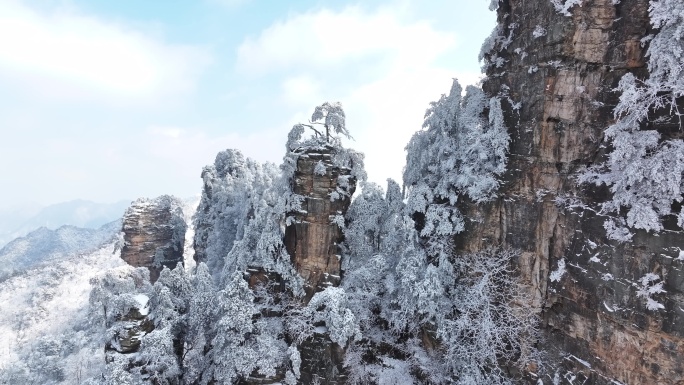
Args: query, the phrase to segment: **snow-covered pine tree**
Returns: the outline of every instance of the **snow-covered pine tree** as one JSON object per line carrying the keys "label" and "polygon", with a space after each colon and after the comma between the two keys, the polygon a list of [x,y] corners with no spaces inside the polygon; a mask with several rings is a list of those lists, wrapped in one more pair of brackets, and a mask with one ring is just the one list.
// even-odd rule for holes
{"label": "snow-covered pine tree", "polygon": [[255,300],[255,293],[250,289],[241,272],[236,272],[226,283],[225,287],[218,293],[215,311],[217,321],[211,326],[213,339],[206,357],[208,361],[207,368],[202,374],[200,383],[204,384],[214,382],[225,384],[235,383],[238,379],[248,377],[255,372],[263,376],[272,377],[276,376],[278,368],[283,367],[288,356],[288,346],[283,339],[282,322],[279,318],[259,317],[261,309]]}
{"label": "snow-covered pine tree", "polygon": [[342,108],[341,103],[337,102],[332,103],[326,102],[321,105],[316,107],[313,114],[312,113],[311,123],[315,123],[322,124],[326,131],[326,140],[330,142],[331,134],[330,136],[331,131],[338,135],[343,135],[347,138],[352,138],[346,127],[346,116]]}
{"label": "snow-covered pine tree", "polygon": [[211,348],[211,342],[214,338],[215,328],[219,299],[218,290],[205,263],[199,263],[191,276],[192,288],[188,302],[185,326],[183,333],[184,340],[181,360],[183,379],[186,383],[198,383],[202,377],[210,368],[210,361],[206,354]]}
{"label": "snow-covered pine tree", "polygon": [[265,190],[272,187],[273,183],[279,178],[279,171],[277,167],[270,163],[261,164],[249,158],[245,158],[239,150],[230,149],[219,152],[216,157],[214,164],[204,168],[202,175],[204,185],[199,206],[194,216],[195,234],[194,240],[195,258],[198,262],[205,262],[208,266],[210,272],[217,278],[223,269],[225,256],[232,250],[234,242],[243,238],[246,226],[250,219],[250,212],[254,210],[252,206],[253,202],[263,196]]}
{"label": "snow-covered pine tree", "polygon": [[498,98],[486,98],[481,89],[469,86],[465,97],[461,98],[461,88],[455,80],[450,94],[431,104],[426,114],[424,129],[415,135],[407,147],[407,164],[404,174],[404,185],[408,190],[406,205],[402,202],[398,185],[390,183],[385,199],[378,186],[369,185],[353,203],[347,215],[345,277],[342,284],[345,289],[347,305],[357,318],[362,338],[348,346],[346,361],[351,383],[390,383],[400,377],[403,383],[460,384],[506,383],[510,381],[498,367],[502,363],[513,365],[523,362],[533,343],[536,323],[533,314],[520,309],[520,292],[512,266],[513,252],[501,250],[472,255],[456,255],[451,246],[452,237],[463,229],[463,218],[456,205],[460,198],[482,203],[492,198],[498,187],[498,177],[505,169],[508,138]]}
{"label": "snow-covered pine tree", "polygon": [[[608,237],[620,241],[629,241],[633,235],[628,228],[657,232],[663,229],[663,218],[669,215],[676,215],[678,226],[684,229],[684,210],[672,212],[673,204],[684,200],[684,141],[676,135],[664,135],[651,127],[656,124],[682,132],[682,114],[679,109],[684,105],[684,3],[678,0],[650,1],[650,21],[657,32],[642,39],[642,44],[648,44],[648,78],[639,80],[633,73],[627,73],[620,81],[616,91],[621,93],[619,101],[614,110],[615,123],[606,129],[605,136],[612,147],[606,162],[592,167],[579,177],[579,181],[609,186],[613,195],[610,200],[602,204],[601,214],[611,216],[604,224]],[[621,215],[624,208],[626,215]]]}
{"label": "snow-covered pine tree", "polygon": [[[346,116],[339,102],[326,102],[316,107],[309,122],[295,124],[288,135],[286,147],[287,152],[284,158],[281,167],[285,178],[290,178],[294,173],[298,156],[305,152],[330,146],[333,150],[333,162],[335,166],[352,169],[351,175],[359,182],[363,184],[367,178],[364,167],[363,154],[352,149],[344,147],[341,142],[341,136],[352,139],[346,124]],[[317,126],[321,126],[327,131],[324,136]],[[306,135],[308,129],[315,135]]]}
{"label": "snow-covered pine tree", "polygon": [[404,186],[408,191],[409,210],[420,214],[421,235],[451,235],[464,230],[463,216],[455,207],[460,198],[466,197],[476,202],[482,202],[492,199],[499,185],[498,178],[505,170],[508,146],[510,139],[504,124],[499,98],[487,98],[481,89],[473,86],[467,87],[465,97],[461,97],[462,89],[457,80],[454,80],[450,93],[441,97],[439,101],[431,103],[426,113],[422,131],[415,133],[407,146],[407,162],[404,172]]}

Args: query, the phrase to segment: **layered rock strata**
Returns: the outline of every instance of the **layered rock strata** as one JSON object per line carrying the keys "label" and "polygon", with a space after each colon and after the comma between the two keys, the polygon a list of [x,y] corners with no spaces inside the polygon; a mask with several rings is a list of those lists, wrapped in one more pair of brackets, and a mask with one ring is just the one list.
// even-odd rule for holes
{"label": "layered rock strata", "polygon": [[[603,161],[610,146],[604,139],[604,131],[613,121],[613,109],[619,97],[613,90],[622,76],[630,71],[643,80],[647,75],[645,48],[640,40],[651,33],[648,12],[649,0],[586,0],[569,9],[570,17],[558,12],[550,0],[523,1],[505,0],[499,2],[498,24],[503,37],[488,55],[499,63],[489,66],[483,87],[488,94],[502,97],[511,140],[509,164],[497,200],[485,205],[464,204],[463,209],[470,220],[464,233],[457,237],[458,250],[474,252],[496,244],[521,250],[520,271],[534,297],[534,304],[542,316],[543,354],[540,367],[531,373],[532,383],[637,384],[684,384],[684,260],[678,250],[684,243],[684,233],[671,221],[659,235],[638,230],[631,242],[621,243],[607,239],[603,224],[606,218],[598,214],[598,205],[611,197],[609,189],[577,184],[576,176],[588,165]],[[637,295],[641,280],[649,272],[662,278],[665,292],[653,296],[665,308],[658,310],[647,309],[646,299]],[[655,121],[652,128],[664,132],[669,130]]]}
{"label": "layered rock strata", "polygon": [[130,265],[137,267],[147,267],[150,272],[150,280],[153,284],[158,278],[161,271],[164,267],[175,268],[178,263],[183,264],[183,255],[186,227],[182,210],[182,202],[175,197],[164,195],[154,199],[141,198],[132,203],[124,214],[122,227],[124,243],[121,252],[121,258]]}
{"label": "layered rock strata", "polygon": [[341,220],[349,207],[355,188],[356,181],[351,177],[351,169],[336,167],[332,161],[334,149],[331,145],[308,150],[298,156],[296,169],[292,182],[292,191],[303,198],[300,211],[289,213],[295,221],[286,228],[284,241],[288,252],[297,271],[306,283],[307,301],[317,292],[329,286],[338,286],[341,278],[341,266],[339,244],[343,239],[341,227],[334,222]]}
{"label": "layered rock strata", "polygon": [[301,371],[301,376],[299,380],[301,384],[312,384],[317,383],[323,385],[342,385],[347,383],[347,379],[346,370],[344,366],[345,349],[337,344],[332,342],[326,333],[315,333],[311,339],[306,341],[299,347],[302,360],[300,371]]}
{"label": "layered rock strata", "polygon": [[[334,222],[342,220],[350,205],[356,182],[351,176],[351,169],[334,166],[333,159],[335,149],[330,145],[304,151],[298,156],[296,169],[292,182],[292,191],[303,198],[300,211],[289,213],[295,221],[286,228],[284,241],[288,252],[297,271],[304,279],[306,293],[305,302],[309,301],[314,294],[330,286],[338,286],[342,275],[339,244],[343,239],[341,227]],[[323,385],[334,385],[346,383],[346,374],[343,366],[344,349],[332,341],[326,333],[316,333],[313,337],[303,342],[299,347],[302,361],[300,383],[317,383]]]}

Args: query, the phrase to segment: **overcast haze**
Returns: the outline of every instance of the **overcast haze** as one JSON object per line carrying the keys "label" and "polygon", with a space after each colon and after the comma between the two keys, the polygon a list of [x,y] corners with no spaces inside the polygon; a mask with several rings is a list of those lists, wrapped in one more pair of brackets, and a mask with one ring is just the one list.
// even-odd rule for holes
{"label": "overcast haze", "polygon": [[348,145],[364,152],[370,180],[383,184],[388,176],[400,180],[405,146],[412,133],[419,129],[429,102],[448,92],[454,76],[464,84],[476,82],[480,75],[477,57],[482,42],[496,24],[486,0],[418,1],[296,1],[206,0],[202,1],[0,0],[0,179],[0,209],[31,202],[44,205],[76,199],[109,202],[168,193],[183,197],[199,194],[201,167],[212,162],[218,150],[236,148],[255,160],[281,162],[286,135],[293,124],[308,119],[315,106],[325,101],[341,101],[347,115],[347,126],[356,140]]}

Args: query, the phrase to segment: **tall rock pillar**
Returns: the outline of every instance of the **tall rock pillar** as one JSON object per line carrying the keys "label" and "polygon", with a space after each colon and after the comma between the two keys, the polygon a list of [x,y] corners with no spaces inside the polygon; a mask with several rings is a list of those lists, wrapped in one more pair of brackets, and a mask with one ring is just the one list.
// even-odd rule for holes
{"label": "tall rock pillar", "polygon": [[[300,211],[289,213],[295,220],[285,230],[285,244],[288,252],[297,271],[305,281],[305,302],[309,301],[315,293],[321,291],[330,286],[338,286],[342,277],[339,244],[343,239],[341,228],[357,182],[351,175],[351,169],[335,166],[333,160],[335,148],[329,145],[306,149],[298,156],[296,169],[292,182],[292,191],[303,198]],[[317,383],[324,385],[346,384],[346,372],[343,366],[344,356],[344,348],[333,342],[326,333],[316,333],[311,339],[305,341],[299,346],[302,361],[300,382],[304,384]]]}
{"label": "tall rock pillar", "polygon": [[158,278],[160,273],[165,266],[172,270],[179,263],[183,264],[183,255],[186,226],[182,210],[182,202],[175,197],[164,195],[154,199],[139,198],[126,211],[123,218],[122,230],[124,234],[124,244],[121,251],[121,258],[130,265],[137,267],[147,267],[150,272],[150,279],[153,284]]}
{"label": "tall rock pillar", "polygon": [[332,160],[334,150],[332,146],[327,145],[311,149],[299,155],[292,185],[293,192],[303,197],[302,210],[288,214],[294,217],[294,222],[285,229],[285,244],[295,267],[306,283],[307,301],[318,291],[324,290],[327,286],[336,286],[340,284],[341,266],[339,244],[343,238],[341,228],[335,221],[343,221],[343,217],[349,207],[356,182],[351,176],[351,169],[334,166]]}

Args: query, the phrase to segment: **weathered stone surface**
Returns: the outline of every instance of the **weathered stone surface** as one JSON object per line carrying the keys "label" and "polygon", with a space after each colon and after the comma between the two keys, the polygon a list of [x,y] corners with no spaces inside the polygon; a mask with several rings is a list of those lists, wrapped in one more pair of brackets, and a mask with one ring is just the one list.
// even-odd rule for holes
{"label": "weathered stone surface", "polygon": [[343,367],[344,355],[344,349],[337,344],[331,341],[328,335],[316,333],[313,337],[305,341],[299,346],[301,358],[302,358],[300,383],[302,384],[339,385],[346,384],[347,377],[345,368]]}
{"label": "weathered stone surface", "polygon": [[[298,157],[297,166],[292,183],[293,193],[303,196],[302,211],[289,213],[295,220],[285,231],[285,244],[296,269],[305,281],[306,296],[304,300],[306,304],[316,292],[321,291],[330,286],[338,286],[341,278],[341,266],[339,244],[344,238],[339,226],[332,222],[335,216],[344,216],[350,204],[356,181],[350,175],[352,170],[334,166],[332,160],[334,149],[330,146],[308,150]],[[310,339],[303,342],[299,347],[302,362],[300,383],[305,384],[317,383],[323,385],[345,384],[346,376],[343,365],[344,355],[344,348],[331,341],[327,334],[317,334]],[[320,162],[325,166],[325,173],[315,173],[316,165]],[[348,180],[349,186],[340,186],[340,177]],[[331,195],[341,191],[347,192],[332,200]]]}
{"label": "weathered stone surface", "polygon": [[[126,354],[137,352],[140,347],[142,336],[154,330],[154,324],[148,317],[148,313],[146,308],[142,309],[133,308],[123,317],[115,322],[122,324],[122,331],[114,336],[112,340],[106,343],[105,350],[109,355],[117,353]],[[144,307],[148,306],[145,303]]]}
{"label": "weathered stone surface", "polygon": [[[523,278],[534,295],[536,307],[542,316],[543,343],[539,344],[547,356],[537,371],[544,384],[550,384],[556,372],[562,382],[592,384],[610,384],[613,380],[626,384],[684,384],[684,322],[683,261],[677,258],[678,246],[684,245],[684,233],[674,225],[658,236],[637,231],[632,243],[619,244],[606,238],[603,223],[606,218],[595,214],[598,204],[610,197],[608,189],[578,185],[575,178],[586,166],[603,160],[608,148],[602,134],[613,120],[612,110],[619,95],[611,91],[628,71],[643,79],[646,75],[644,50],[639,41],[650,32],[647,0],[623,0],[616,5],[610,0],[586,0],[571,9],[572,17],[558,14],[549,0],[500,1],[498,21],[505,31],[513,30],[513,42],[498,55],[508,60],[501,68],[490,68],[483,88],[490,96],[507,92],[513,102],[522,102],[522,108],[514,111],[509,103],[504,104],[511,141],[509,165],[497,200],[487,205],[463,205],[469,220],[466,232],[456,237],[460,251],[476,251],[495,244],[523,250],[519,262]],[[664,278],[666,293],[656,297],[666,308],[659,311],[647,310],[644,299],[636,297],[637,281],[647,273],[655,273]],[[566,272],[559,281],[550,281],[549,275],[562,259],[566,265]],[[535,38],[531,32],[539,25],[547,30],[546,35]]]}
{"label": "weathered stone surface", "polygon": [[160,273],[164,266],[173,269],[179,263],[183,264],[183,253],[186,228],[182,210],[182,202],[176,198],[166,195],[151,200],[144,198],[137,199],[124,213],[122,230],[124,234],[124,244],[121,251],[121,258],[129,264],[136,267],[147,267],[150,272],[150,279],[153,284],[158,278]]}
{"label": "weathered stone surface", "polygon": [[[332,160],[333,147],[327,146],[303,153],[299,156],[295,173],[292,183],[293,192],[304,197],[301,211],[288,214],[294,217],[294,223],[287,227],[285,234],[285,245],[296,269],[305,281],[307,294],[306,299],[307,303],[315,292],[322,290],[326,287],[339,285],[341,269],[339,244],[342,240],[342,230],[331,221],[337,215],[344,216],[349,206],[351,196],[355,189],[355,181],[350,177],[350,188],[345,189],[349,195],[342,195],[337,199],[331,200],[331,194],[339,188],[339,177],[350,176],[351,170],[334,166]],[[314,169],[320,160],[326,168],[324,175],[315,174]]]}

